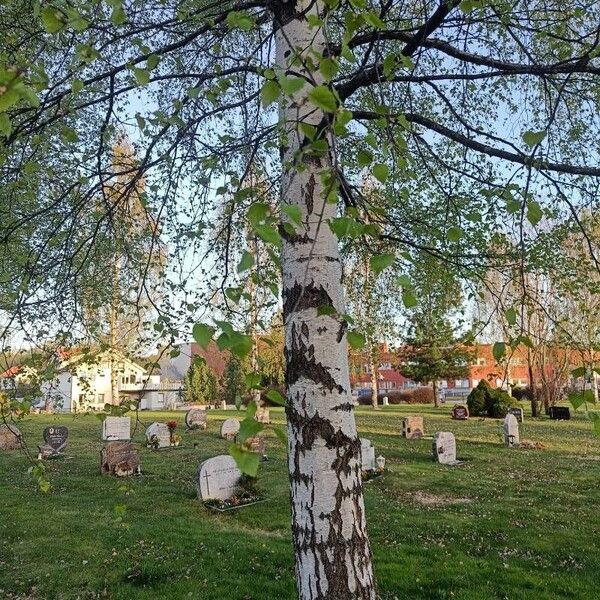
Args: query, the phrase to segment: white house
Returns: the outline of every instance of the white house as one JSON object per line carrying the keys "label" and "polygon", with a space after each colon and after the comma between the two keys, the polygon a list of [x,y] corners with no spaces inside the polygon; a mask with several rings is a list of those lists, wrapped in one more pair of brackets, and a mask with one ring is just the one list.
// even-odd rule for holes
{"label": "white house", "polygon": [[121,403],[128,399],[138,402],[140,409],[148,409],[159,410],[165,408],[173,408],[180,399],[180,384],[161,383],[159,375],[147,374],[145,369],[121,354],[117,354],[112,361],[108,351],[91,358],[82,354],[74,354],[60,361],[54,380],[42,384],[43,400],[49,400],[55,411],[72,412],[103,409],[105,404],[114,404],[111,382],[111,368],[116,368],[119,399]]}

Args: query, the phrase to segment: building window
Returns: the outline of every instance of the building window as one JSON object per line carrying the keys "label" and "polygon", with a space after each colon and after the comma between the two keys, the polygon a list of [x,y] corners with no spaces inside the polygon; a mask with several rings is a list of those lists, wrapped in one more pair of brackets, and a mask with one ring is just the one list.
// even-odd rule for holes
{"label": "building window", "polygon": [[98,394],[98,403],[104,404],[104,399],[105,395],[103,394]]}

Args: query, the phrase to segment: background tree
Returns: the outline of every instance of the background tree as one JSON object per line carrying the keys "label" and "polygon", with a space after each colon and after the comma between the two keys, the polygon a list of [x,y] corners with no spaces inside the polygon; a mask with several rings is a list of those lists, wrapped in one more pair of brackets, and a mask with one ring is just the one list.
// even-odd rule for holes
{"label": "background tree", "polygon": [[246,390],[245,383],[245,379],[242,362],[239,358],[231,354],[226,363],[224,371],[222,375],[220,384],[221,392],[221,397],[225,400],[227,404],[231,404],[240,405]]}
{"label": "background tree", "polygon": [[191,403],[197,403],[210,405],[214,405],[216,401],[217,391],[217,381],[215,376],[204,360],[195,359],[190,366],[184,377],[184,397],[186,402]]}

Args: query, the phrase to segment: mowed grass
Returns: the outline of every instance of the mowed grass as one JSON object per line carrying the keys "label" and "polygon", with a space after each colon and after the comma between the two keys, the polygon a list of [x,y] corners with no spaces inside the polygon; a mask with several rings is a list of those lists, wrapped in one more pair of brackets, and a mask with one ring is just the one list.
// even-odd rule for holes
{"label": "mowed grass", "polygon": [[[546,450],[508,450],[501,445],[501,420],[451,421],[450,407],[390,406],[376,412],[364,407],[357,410],[358,429],[387,459],[385,477],[365,485],[365,499],[380,599],[520,600],[589,599],[600,598],[600,441],[592,435],[589,421],[579,414],[567,423],[526,417],[520,438],[545,443]],[[208,430],[182,434],[184,448],[154,452],[142,446],[145,427],[155,420],[177,420],[182,432],[184,413],[141,413],[134,440],[140,443],[143,477],[120,480],[100,475],[101,422],[93,416],[32,416],[19,425],[31,447],[41,442],[43,428],[51,423],[69,426],[68,460],[47,462],[54,488],[47,494],[38,493],[20,451],[0,452],[0,599],[62,600],[95,598],[161,600],[231,600],[288,599],[296,598],[290,530],[289,497],[284,447],[271,435],[269,439],[269,461],[261,466],[259,486],[269,501],[223,514],[208,510],[197,501],[194,477],[201,460],[227,451],[227,443],[217,436],[222,419],[242,413],[212,411]],[[442,429],[456,434],[459,459],[466,462],[457,468],[438,465],[431,459],[431,435]],[[399,437],[401,416],[423,414],[427,438],[410,441]],[[283,411],[272,410],[272,421],[284,424]],[[118,519],[118,506],[126,507],[122,523]]]}

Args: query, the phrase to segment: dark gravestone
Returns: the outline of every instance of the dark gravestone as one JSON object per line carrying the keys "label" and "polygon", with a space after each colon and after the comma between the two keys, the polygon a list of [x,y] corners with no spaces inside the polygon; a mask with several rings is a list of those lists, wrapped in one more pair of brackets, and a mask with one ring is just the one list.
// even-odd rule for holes
{"label": "dark gravestone", "polygon": [[45,428],[43,433],[44,445],[39,447],[41,458],[53,458],[61,456],[67,444],[68,436],[68,428],[65,426],[51,426]]}
{"label": "dark gravestone", "polygon": [[140,473],[140,466],[138,450],[131,442],[109,442],[101,451],[101,473],[118,476],[126,476]]}
{"label": "dark gravestone", "polygon": [[452,419],[457,420],[467,420],[469,417],[469,411],[467,406],[461,405],[456,405],[452,411]]}
{"label": "dark gravestone", "polygon": [[549,408],[549,415],[552,420],[570,420],[570,411],[569,407],[561,407],[555,406]]}

